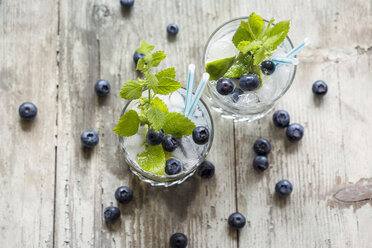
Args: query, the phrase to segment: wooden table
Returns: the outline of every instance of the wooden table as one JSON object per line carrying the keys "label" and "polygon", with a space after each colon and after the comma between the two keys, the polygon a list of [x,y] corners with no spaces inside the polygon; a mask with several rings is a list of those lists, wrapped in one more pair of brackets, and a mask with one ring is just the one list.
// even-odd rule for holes
{"label": "wooden table", "polygon": [[[372,65],[372,0],[316,0],[312,1],[214,0],[167,1],[163,0],[137,0],[132,11],[123,11],[118,0],[56,0],[52,1],[0,0],[0,198],[0,247],[168,247],[169,237],[175,232],[183,232],[189,237],[189,247],[348,247],[364,248],[372,247]],[[180,80],[184,82],[188,63],[196,63],[198,76],[202,73],[202,58],[204,45],[215,28],[231,18],[248,15],[252,10],[267,18],[275,17],[279,20],[292,19],[290,36],[296,45],[309,36],[313,43],[299,56],[300,62],[294,84],[277,106],[290,112],[293,121],[304,124],[306,137],[298,144],[291,144],[286,141],[284,132],[273,127],[270,115],[253,123],[233,123],[213,113],[216,131],[213,147],[209,157],[216,167],[216,176],[210,180],[201,180],[197,175],[179,186],[168,188],[155,188],[141,182],[127,168],[115,134],[112,130],[125,102],[117,96],[124,81],[136,78],[132,56],[143,38],[167,52],[168,56],[163,66],[175,66]],[[114,190],[120,185],[128,185],[135,190],[135,200],[127,205],[119,205],[122,212],[121,221],[107,226],[103,220],[103,207],[119,204],[114,199]],[[250,166],[254,155],[251,147],[255,139],[263,136],[272,142],[271,168],[260,176]],[[19,121],[18,108],[23,101],[32,101],[39,107],[38,117],[30,123]],[[90,152],[81,148],[80,135],[86,129],[96,129],[100,135],[100,144]],[[286,177],[294,184],[294,192],[288,200],[279,200],[274,194],[275,182]],[[243,213],[247,219],[247,226],[239,232],[233,231],[227,225],[228,215],[236,211]],[[94,92],[94,83],[102,77],[111,83],[112,93],[105,99],[98,99]],[[317,79],[324,79],[329,84],[329,94],[322,99],[314,98],[310,86]],[[180,31],[175,41],[168,40],[165,29],[171,21],[179,24]]]}

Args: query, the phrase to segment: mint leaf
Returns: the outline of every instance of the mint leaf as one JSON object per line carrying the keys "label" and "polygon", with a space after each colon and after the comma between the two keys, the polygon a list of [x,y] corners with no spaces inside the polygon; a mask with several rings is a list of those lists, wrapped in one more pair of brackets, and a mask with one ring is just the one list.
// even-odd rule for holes
{"label": "mint leaf", "polygon": [[240,52],[247,53],[249,50],[252,53],[254,53],[261,47],[263,42],[259,40],[254,40],[256,41],[244,41],[240,42],[237,48],[238,48]]}
{"label": "mint leaf", "polygon": [[159,109],[155,107],[152,107],[147,111],[146,116],[150,124],[150,125],[154,130],[156,132],[160,131],[160,130],[163,126],[166,120],[166,114]]}
{"label": "mint leaf", "polygon": [[160,99],[158,97],[154,98],[151,102],[151,105],[156,108],[162,111],[163,112],[167,113],[168,111],[167,105]]}
{"label": "mint leaf", "polygon": [[130,110],[124,114],[120,119],[117,125],[113,130],[116,133],[120,136],[125,137],[131,136],[137,133],[139,125],[140,120],[139,119],[137,112],[133,110]]}
{"label": "mint leaf", "polygon": [[176,80],[172,78],[166,77],[161,77],[158,82],[158,86],[152,90],[157,94],[166,95],[173,92],[182,87],[182,84],[180,83]]}
{"label": "mint leaf", "polygon": [[150,72],[146,72],[145,75],[145,82],[144,82],[148,89],[156,89],[154,88],[158,87],[158,80],[155,75],[151,74]]}
{"label": "mint leaf", "polygon": [[253,12],[249,17],[248,20],[248,24],[250,28],[256,39],[260,36],[261,32],[263,31],[264,25],[265,24],[261,16],[258,15]]}
{"label": "mint leaf", "polygon": [[164,174],[165,166],[165,155],[163,149],[161,145],[156,145],[158,146],[147,146],[147,151],[139,155],[138,154],[137,161],[141,168],[144,170],[157,175],[162,175]]}
{"label": "mint leaf", "polygon": [[273,23],[275,20],[276,19],[271,19],[267,25],[266,27],[261,34],[259,38],[261,39],[262,37],[266,36],[268,32],[272,27],[271,27]]}
{"label": "mint leaf", "polygon": [[164,58],[165,60],[166,54],[163,52],[165,51],[157,51],[152,54],[152,60],[151,64],[153,67],[157,67]]}
{"label": "mint leaf", "polygon": [[245,74],[251,73],[253,70],[253,59],[251,55],[247,54],[240,53],[234,61],[230,68],[228,70],[224,75],[224,77],[235,78],[239,78]]}
{"label": "mint leaf", "polygon": [[175,79],[176,75],[176,72],[174,67],[170,68],[168,68],[157,73],[156,76],[158,79],[158,80],[163,77],[166,77]]}
{"label": "mint leaf", "polygon": [[137,63],[136,70],[140,70],[141,71],[145,69],[145,64],[146,64],[145,60],[141,58],[142,59],[139,59]]}
{"label": "mint leaf", "polygon": [[169,134],[174,136],[178,138],[182,138],[180,137],[185,136],[191,135],[195,127],[195,125],[190,119],[179,113],[173,112],[166,114],[166,119],[165,124],[163,127],[164,132],[166,135]]}
{"label": "mint leaf", "polygon": [[206,66],[206,72],[210,74],[210,80],[217,80],[223,76],[225,74],[232,64],[235,58],[236,57],[228,57],[230,58],[226,58],[222,59],[207,63]]}
{"label": "mint leaf", "polygon": [[235,46],[237,47],[241,41],[253,41],[254,39],[249,31],[245,29],[244,24],[246,22],[242,21],[241,20],[241,24],[236,31],[234,35],[232,40]]}
{"label": "mint leaf", "polygon": [[129,80],[123,85],[120,91],[120,95],[119,96],[123,98],[128,100],[132,100],[140,98],[142,94],[142,87],[138,82],[131,80]]}
{"label": "mint leaf", "polygon": [[254,65],[259,65],[262,61],[266,60],[270,57],[272,53],[270,49],[264,46],[263,46],[255,52],[254,57]]}
{"label": "mint leaf", "polygon": [[155,46],[151,45],[144,40],[143,40],[140,46],[136,51],[140,53],[143,53],[147,55],[148,53],[154,49],[154,47]]}
{"label": "mint leaf", "polygon": [[264,41],[264,46],[272,51],[273,51],[283,42],[287,35],[289,31],[290,25],[290,21],[281,21],[268,30],[267,37],[264,38],[265,42]]}

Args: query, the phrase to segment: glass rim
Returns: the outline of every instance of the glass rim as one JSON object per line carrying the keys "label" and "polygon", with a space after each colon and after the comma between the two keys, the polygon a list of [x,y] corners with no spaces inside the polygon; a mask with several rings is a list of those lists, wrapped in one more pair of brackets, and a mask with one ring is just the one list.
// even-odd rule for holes
{"label": "glass rim", "polygon": [[[250,17],[248,16],[241,16],[243,17],[239,17],[231,19],[230,20],[225,22],[216,28],[209,37],[204,48],[203,53],[203,68],[205,71],[206,58],[205,60],[206,56],[207,49],[212,39],[218,31],[219,31],[224,27],[229,24],[236,21],[242,20],[246,20]],[[272,99],[271,104],[276,102],[288,91],[294,80],[296,74],[297,66],[298,65],[293,65],[294,69],[289,82],[287,85],[280,94],[276,98]],[[287,34],[286,38],[293,50],[294,47],[292,42],[288,35]],[[269,21],[263,18],[264,22],[269,23]],[[273,26],[276,23],[272,23]]]}
{"label": "glass rim", "polygon": [[[127,161],[129,167],[139,173],[143,177],[144,177],[148,180],[152,180],[161,183],[167,183],[177,182],[178,180],[185,179],[180,182],[182,182],[194,173],[199,165],[204,161],[206,156],[209,154],[214,138],[214,124],[213,120],[212,115],[204,100],[200,99],[197,105],[202,104],[206,110],[208,114],[208,118],[211,124],[211,130],[209,130],[210,135],[207,148],[205,154],[188,170],[183,171],[175,175],[157,175],[142,169],[136,162],[129,158],[123,146],[119,144],[121,148]],[[124,114],[128,107],[131,102],[136,100],[129,100],[125,105],[122,111],[120,117]],[[118,135],[120,144],[120,139],[124,139],[124,137]],[[185,87],[179,88],[186,91]],[[172,184],[167,186],[174,185]]]}

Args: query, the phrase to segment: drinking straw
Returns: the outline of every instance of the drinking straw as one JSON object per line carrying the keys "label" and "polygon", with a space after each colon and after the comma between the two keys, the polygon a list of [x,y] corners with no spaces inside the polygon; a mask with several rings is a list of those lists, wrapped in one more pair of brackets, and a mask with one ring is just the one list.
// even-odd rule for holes
{"label": "drinking straw", "polygon": [[[293,49],[284,56],[284,58],[292,58],[297,54],[306,46],[310,43],[310,39],[308,38],[309,37],[305,38],[303,42],[299,45]],[[283,62],[275,61],[277,63],[275,64],[276,66],[280,63],[282,63]],[[281,61],[283,58],[280,58]],[[273,58],[272,60],[274,61]],[[298,65],[298,60],[297,63]],[[277,57],[276,59],[278,59]]]}
{"label": "drinking straw", "polygon": [[203,73],[202,77],[200,81],[197,89],[195,93],[195,96],[193,97],[193,101],[191,105],[189,110],[186,115],[187,117],[195,111],[197,104],[199,101],[203,91],[207,83],[210,76],[208,73]]}
{"label": "drinking straw", "polygon": [[272,58],[270,59],[274,62],[285,64],[290,64],[297,65],[298,63],[298,59],[294,58],[276,57],[274,58]]}
{"label": "drinking straw", "polygon": [[187,88],[185,101],[185,105],[184,114],[188,113],[192,100],[193,88],[195,77],[195,65],[193,64],[189,64],[188,69],[188,75]]}

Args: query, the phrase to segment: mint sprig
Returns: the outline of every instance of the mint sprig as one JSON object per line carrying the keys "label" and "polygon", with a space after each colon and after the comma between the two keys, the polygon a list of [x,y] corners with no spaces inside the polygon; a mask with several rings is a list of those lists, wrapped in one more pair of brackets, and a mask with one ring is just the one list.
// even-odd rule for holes
{"label": "mint sprig", "polygon": [[[136,52],[144,53],[145,57],[139,60],[137,64],[137,70],[141,71],[144,77],[136,80],[138,81],[131,80],[127,81],[122,87],[119,96],[127,100],[134,100],[139,99],[137,108],[139,109],[138,113],[131,109],[122,116],[114,130],[119,135],[124,137],[135,135],[138,131],[140,123],[145,124],[150,128],[157,132],[163,129],[165,134],[169,134],[179,138],[190,135],[195,127],[195,125],[192,121],[182,114],[168,111],[168,107],[161,99],[156,96],[158,94],[163,95],[167,95],[181,88],[182,84],[176,80],[176,73],[174,68],[168,68],[160,71],[155,74],[151,72],[152,68],[157,67],[167,55],[162,51],[153,51],[155,47],[143,40]],[[153,146],[147,145],[147,150],[138,156],[138,163],[143,169],[155,174],[164,174],[165,156],[162,146]],[[147,94],[142,93],[147,89]]]}

